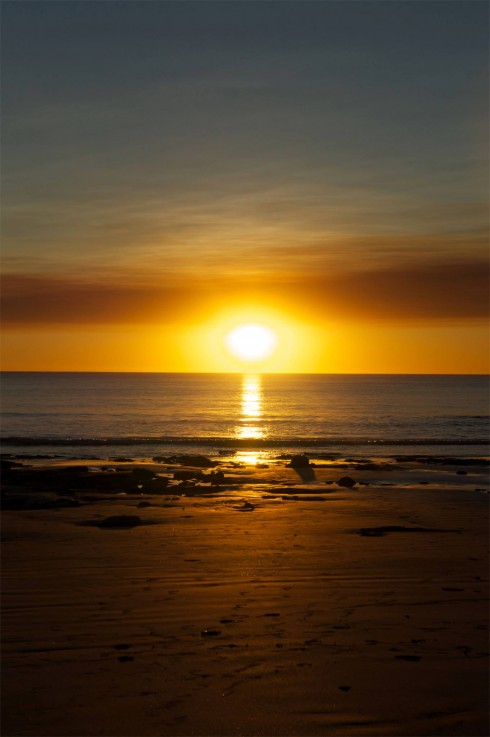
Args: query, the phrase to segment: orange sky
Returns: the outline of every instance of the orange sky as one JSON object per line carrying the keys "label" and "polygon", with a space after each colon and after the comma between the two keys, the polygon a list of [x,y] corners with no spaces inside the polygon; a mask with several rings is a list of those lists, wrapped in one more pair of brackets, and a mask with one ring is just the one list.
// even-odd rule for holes
{"label": "orange sky", "polygon": [[241,371],[249,368],[224,349],[226,332],[247,321],[263,322],[278,334],[278,350],[253,370],[286,372],[409,373],[487,373],[489,369],[488,294],[488,73],[486,32],[488,9],[484,3],[312,3],[83,3],[5,3],[2,11],[4,30],[2,368],[8,370],[155,371]]}

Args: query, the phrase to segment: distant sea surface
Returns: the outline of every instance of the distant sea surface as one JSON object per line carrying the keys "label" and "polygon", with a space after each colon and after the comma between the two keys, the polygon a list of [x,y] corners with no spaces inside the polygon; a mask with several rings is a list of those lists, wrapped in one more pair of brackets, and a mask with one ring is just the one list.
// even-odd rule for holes
{"label": "distant sea surface", "polygon": [[66,373],[4,372],[1,379],[1,428],[4,453],[51,453],[61,457],[113,456],[118,453],[140,457],[162,454],[199,452],[214,455],[236,449],[253,449],[272,454],[292,450],[299,452],[347,452],[352,455],[400,453],[404,445],[417,453],[426,452],[456,455],[486,455],[489,436],[489,382],[487,376],[409,375],[315,375]]}

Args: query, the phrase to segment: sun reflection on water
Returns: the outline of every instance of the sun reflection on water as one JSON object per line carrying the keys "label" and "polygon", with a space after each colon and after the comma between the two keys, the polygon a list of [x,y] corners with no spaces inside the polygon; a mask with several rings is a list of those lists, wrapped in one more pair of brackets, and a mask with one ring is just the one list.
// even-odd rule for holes
{"label": "sun reflection on water", "polygon": [[260,425],[260,420],[262,413],[262,394],[261,379],[259,375],[245,375],[242,380],[241,413],[240,419],[241,425],[237,429],[237,437],[243,439],[261,439],[264,435],[263,430]]}
{"label": "sun reflection on water", "polygon": [[236,458],[239,463],[243,463],[247,465],[256,465],[263,460],[263,455],[259,452],[255,451],[238,451],[236,454]]}

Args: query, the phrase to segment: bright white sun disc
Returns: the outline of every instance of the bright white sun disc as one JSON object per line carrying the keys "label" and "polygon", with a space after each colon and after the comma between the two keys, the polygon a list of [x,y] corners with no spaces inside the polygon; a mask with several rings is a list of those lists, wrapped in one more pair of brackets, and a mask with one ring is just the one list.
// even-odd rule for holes
{"label": "bright white sun disc", "polygon": [[229,350],[234,356],[247,361],[256,361],[261,360],[269,356],[275,350],[277,343],[277,336],[271,329],[266,326],[258,324],[247,324],[237,327],[226,335],[226,343]]}

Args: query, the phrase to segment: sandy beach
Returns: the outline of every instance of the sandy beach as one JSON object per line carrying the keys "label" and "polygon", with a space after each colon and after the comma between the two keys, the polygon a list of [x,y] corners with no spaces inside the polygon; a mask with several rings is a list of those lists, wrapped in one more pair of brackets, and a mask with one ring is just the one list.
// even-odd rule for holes
{"label": "sandy beach", "polygon": [[[139,464],[136,468],[157,472],[169,480],[167,489],[148,493],[141,482],[133,492],[85,490],[46,492],[41,481],[43,461],[32,470],[38,491],[16,485],[14,468],[7,475],[7,507],[29,498],[24,508],[3,510],[3,545],[4,735],[125,735],[483,735],[487,733],[487,495],[471,488],[485,471],[469,468],[458,477],[456,468],[410,467],[415,476],[408,485],[407,465],[391,478],[405,474],[406,485],[383,486],[390,471],[350,471],[355,487],[338,486],[339,469],[320,462],[315,469],[292,469],[282,460],[265,469],[221,461],[224,478],[216,488],[173,479],[182,470],[214,475],[218,469],[201,469],[183,464]],[[120,515],[138,516],[142,523],[131,528],[104,527],[103,519]],[[114,477],[122,470],[132,474],[135,464],[119,463],[104,472]],[[99,478],[101,471],[94,466],[91,471],[68,471]],[[68,469],[52,464],[45,472],[66,474]],[[450,476],[452,488],[434,482]],[[432,483],[413,482],[425,473]],[[359,481],[378,475],[380,482]],[[300,478],[314,472],[314,481]],[[33,508],[45,498],[45,508]]]}

